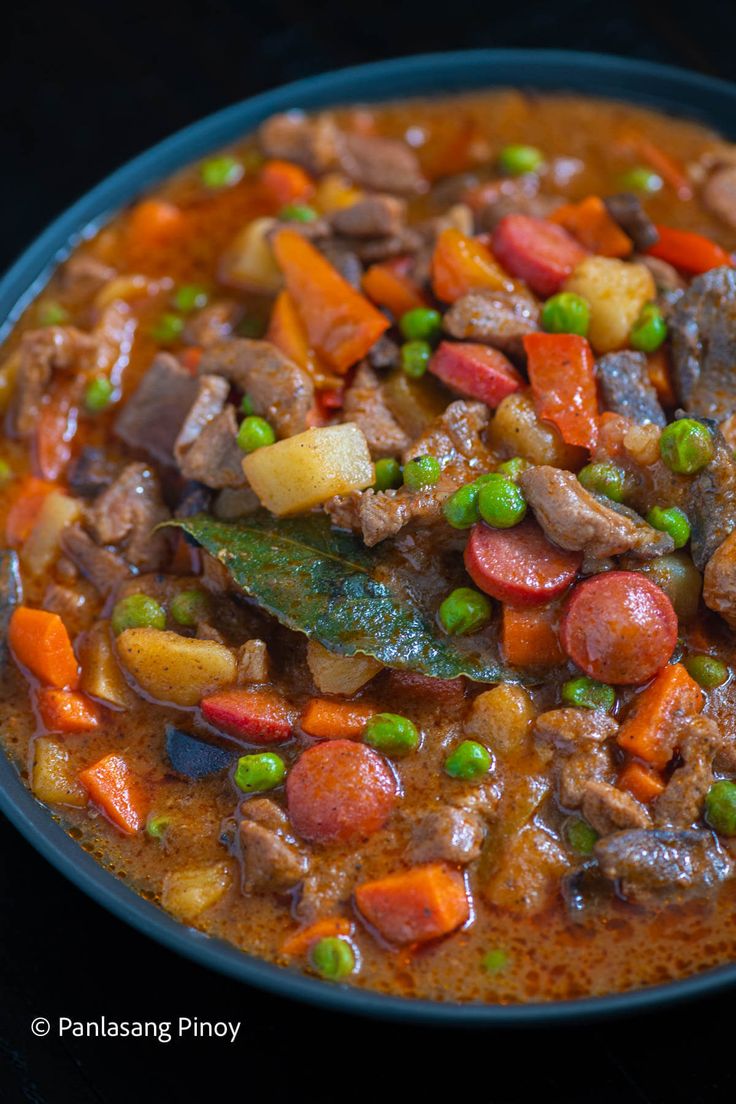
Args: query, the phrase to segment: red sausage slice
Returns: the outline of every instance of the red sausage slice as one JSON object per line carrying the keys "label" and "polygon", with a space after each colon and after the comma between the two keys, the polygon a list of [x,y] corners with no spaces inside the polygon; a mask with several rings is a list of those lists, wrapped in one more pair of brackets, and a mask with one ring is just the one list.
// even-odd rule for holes
{"label": "red sausage slice", "polygon": [[216,728],[238,739],[257,744],[284,742],[290,738],[293,728],[291,712],[287,702],[277,694],[270,691],[235,689],[217,693],[204,698],[200,704],[203,717]]}
{"label": "red sausage slice", "polygon": [[289,815],[296,831],[305,839],[319,843],[344,842],[368,837],[382,827],[393,809],[398,794],[395,777],[381,756],[369,747],[349,740],[337,739],[319,744],[305,750],[289,773],[286,786]]}
{"label": "red sausage slice", "polygon": [[617,571],[598,575],[579,584],[570,596],[563,614],[560,635],[562,646],[573,661],[590,677],[615,685],[640,684],[648,681],[669,661],[677,641],[678,623],[676,614],[667,595],[647,578],[637,572]]}
{"label": "red sausage slice", "polygon": [[472,528],[465,552],[465,567],[479,589],[509,605],[522,606],[541,605],[560,595],[574,581],[582,560],[582,553],[563,550],[549,542],[535,521],[529,517],[520,524],[508,530],[494,529],[480,522]]}
{"label": "red sausage slice", "polygon": [[479,344],[442,342],[429,362],[429,371],[445,383],[448,387],[466,397],[480,400],[495,409],[504,397],[522,388],[523,380],[509,360],[498,350]]}
{"label": "red sausage slice", "polygon": [[548,297],[557,292],[565,280],[589,253],[565,230],[556,224],[521,214],[512,214],[502,218],[493,232],[492,245],[494,255],[507,272],[525,281],[534,292],[543,297]]}

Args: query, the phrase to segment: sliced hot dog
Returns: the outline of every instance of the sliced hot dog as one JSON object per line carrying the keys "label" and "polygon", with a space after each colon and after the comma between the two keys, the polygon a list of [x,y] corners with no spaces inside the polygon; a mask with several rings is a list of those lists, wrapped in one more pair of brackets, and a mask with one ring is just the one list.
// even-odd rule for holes
{"label": "sliced hot dog", "polygon": [[447,386],[465,397],[480,400],[493,409],[508,395],[522,388],[523,380],[512,364],[499,350],[477,343],[453,343],[445,341],[441,343],[429,363],[429,371],[443,381]]}
{"label": "sliced hot dog", "polygon": [[576,266],[587,256],[588,252],[563,228],[553,223],[521,214],[510,214],[501,219],[494,231],[492,242],[494,256],[510,274],[525,281],[536,294],[546,298],[557,292]]}
{"label": "sliced hot dog", "polygon": [[613,685],[644,684],[668,663],[676,644],[678,628],[677,616],[667,595],[646,577],[637,572],[615,571],[594,576],[579,584],[570,596],[563,614],[560,635],[562,646],[573,661],[590,677]]}
{"label": "sliced hot dog", "polygon": [[480,522],[472,528],[465,552],[465,567],[479,589],[507,604],[517,606],[530,606],[543,604],[560,595],[574,581],[582,560],[582,553],[566,551],[550,543],[534,520],[528,518],[513,528],[504,530],[492,528]]}

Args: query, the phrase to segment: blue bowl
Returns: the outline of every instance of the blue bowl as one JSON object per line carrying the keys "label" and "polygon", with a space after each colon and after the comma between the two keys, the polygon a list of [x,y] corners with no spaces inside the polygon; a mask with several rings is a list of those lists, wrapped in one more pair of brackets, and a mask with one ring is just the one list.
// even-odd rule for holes
{"label": "blue bowl", "polygon": [[[501,86],[567,91],[626,100],[697,119],[736,139],[736,87],[722,81],[651,63],[595,54],[538,50],[479,50],[410,57],[351,68],[299,81],[225,109],[174,135],[118,170],[66,211],[21,256],[0,282],[0,339],[44,285],[54,268],[80,240],[90,235],[123,205],[182,167],[254,130],[267,115],[293,108],[314,109],[336,104],[377,101]],[[177,952],[226,975],[277,994],[336,1010],[381,1018],[448,1025],[488,1026],[539,1025],[633,1013],[705,995],[736,983],[736,963],[672,983],[605,997],[511,1006],[414,1001],[320,981],[254,958],[223,942],[181,925],[106,871],[72,839],[23,785],[14,766],[0,753],[0,808],[34,847],[75,884],[119,918]]]}

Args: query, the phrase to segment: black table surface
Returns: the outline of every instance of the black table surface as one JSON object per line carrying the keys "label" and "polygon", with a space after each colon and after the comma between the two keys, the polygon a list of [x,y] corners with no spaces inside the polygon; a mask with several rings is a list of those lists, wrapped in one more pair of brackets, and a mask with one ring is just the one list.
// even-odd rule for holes
{"label": "black table surface", "polygon": [[[496,1104],[534,1099],[598,1102],[714,1101],[735,1090],[730,994],[623,1021],[518,1032],[463,1032],[376,1023],[296,1006],[211,974],[144,939],[88,900],[44,862],[10,825],[0,821],[0,1100],[55,1104],[108,1104],[244,1097],[263,1088],[273,1100],[306,1093],[327,1100],[382,1091],[388,1098],[429,1093],[443,1074],[453,1089]],[[713,0],[688,5],[625,1],[609,6],[587,0],[502,5],[458,0],[445,7],[417,0],[377,0],[370,6],[314,0],[305,8],[296,0],[159,0],[105,3],[86,0],[52,5],[29,0],[4,13],[0,67],[0,113],[2,132],[0,267],[6,264],[53,216],[119,164],[180,127],[234,101],[301,76],[382,57],[461,47],[555,47],[593,50],[653,59],[732,79],[736,7]],[[36,1016],[74,1019],[240,1021],[237,1042],[33,1038],[29,1023]]]}

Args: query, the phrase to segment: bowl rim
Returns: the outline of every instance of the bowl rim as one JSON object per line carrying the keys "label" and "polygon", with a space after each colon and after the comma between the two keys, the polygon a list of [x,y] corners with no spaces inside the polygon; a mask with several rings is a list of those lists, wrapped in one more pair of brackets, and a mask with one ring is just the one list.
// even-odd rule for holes
{"label": "bowl rim", "polygon": [[[187,126],[124,164],[64,211],[21,254],[0,280],[0,341],[5,337],[27,305],[37,296],[54,268],[83,240],[89,237],[121,207],[183,166],[253,130],[268,115],[284,110],[445,94],[494,87],[515,87],[572,92],[627,101],[700,121],[736,138],[736,86],[723,80],[648,61],[577,51],[522,49],[482,49],[399,57],[311,76],[250,97]],[[31,845],[65,877],[119,919],[193,962],[271,993],[331,1010],[379,1018],[449,1027],[533,1027],[632,1014],[715,993],[736,982],[736,962],[685,978],[623,993],[561,1001],[512,1005],[429,1001],[391,996],[358,987],[328,983],[258,958],[181,923],[140,895],[87,854],[25,786],[16,767],[5,753],[0,754],[0,809]]]}

